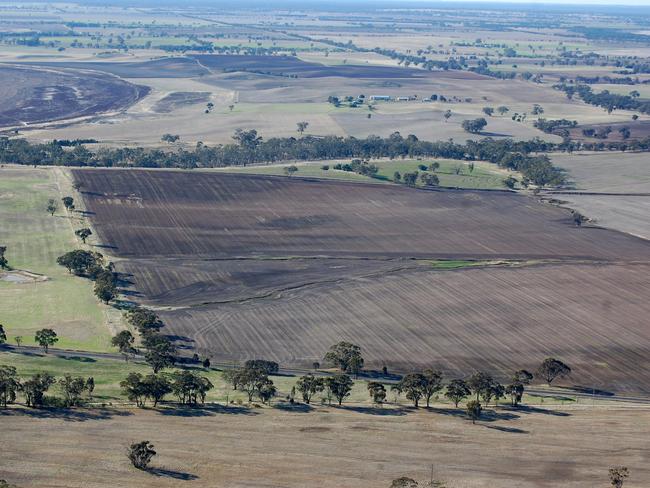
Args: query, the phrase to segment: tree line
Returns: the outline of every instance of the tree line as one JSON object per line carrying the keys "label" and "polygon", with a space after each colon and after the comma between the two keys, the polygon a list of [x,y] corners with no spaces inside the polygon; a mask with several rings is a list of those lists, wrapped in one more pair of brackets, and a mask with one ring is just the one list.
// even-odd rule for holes
{"label": "tree line", "polygon": [[565,181],[562,172],[553,166],[547,157],[539,154],[554,150],[562,150],[563,146],[538,139],[524,141],[484,139],[460,144],[449,141],[439,142],[422,141],[412,134],[404,138],[398,131],[387,137],[370,136],[364,139],[349,137],[331,136],[317,137],[313,136],[263,139],[255,130],[238,130],[233,135],[234,143],[210,147],[200,143],[190,150],[179,148],[174,151],[140,148],[98,148],[92,152],[83,146],[75,146],[71,149],[64,148],[55,141],[43,144],[31,143],[23,139],[0,138],[0,163],[8,163],[30,165],[51,165],[105,167],[168,168],[201,168],[237,166],[295,160],[406,158],[430,157],[472,161],[477,160],[487,160],[505,168],[521,172],[525,180],[537,185],[557,185]]}

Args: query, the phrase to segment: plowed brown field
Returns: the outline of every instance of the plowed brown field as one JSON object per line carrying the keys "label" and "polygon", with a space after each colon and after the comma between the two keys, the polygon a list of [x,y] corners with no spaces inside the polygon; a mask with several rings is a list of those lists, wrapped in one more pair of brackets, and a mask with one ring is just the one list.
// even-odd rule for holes
{"label": "plowed brown field", "polygon": [[[220,360],[266,357],[287,366],[308,366],[340,339],[361,344],[369,367],[406,370],[432,364],[444,369],[448,375],[463,375],[480,368],[504,375],[519,367],[533,368],[546,356],[553,355],[567,361],[575,370],[569,382],[582,387],[650,392],[650,302],[650,244],[646,241],[605,229],[572,226],[567,210],[541,204],[533,199],[505,192],[453,192],[419,191],[408,188],[202,172],[98,170],[74,170],[75,179],[82,182],[85,201],[102,242],[123,259],[118,269],[131,275],[135,300],[162,307],[167,331],[189,347]],[[425,261],[431,259],[517,259],[525,265],[518,267],[494,267],[439,271]]]}

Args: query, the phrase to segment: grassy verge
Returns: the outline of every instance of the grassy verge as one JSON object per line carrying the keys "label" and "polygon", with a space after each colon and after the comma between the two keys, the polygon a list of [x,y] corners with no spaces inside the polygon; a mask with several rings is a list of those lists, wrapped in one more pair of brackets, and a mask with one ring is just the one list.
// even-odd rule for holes
{"label": "grassy verge", "polygon": [[[10,168],[0,168],[0,245],[7,246],[7,257],[11,267],[47,276],[47,281],[24,283],[0,281],[0,321],[4,326],[11,343],[18,334],[23,337],[24,344],[34,344],[34,332],[45,327],[53,328],[61,338],[56,346],[94,351],[106,350],[109,346],[110,336],[106,323],[109,312],[108,308],[100,304],[93,294],[91,282],[71,275],[55,262],[58,256],[79,246],[74,235],[75,223],[61,208],[61,195],[55,173],[56,169]],[[59,210],[51,217],[45,210],[50,197],[58,202]]]}
{"label": "grassy verge", "polygon": [[[38,372],[48,372],[58,377],[68,374],[75,376],[94,377],[96,387],[93,397],[98,402],[126,402],[120,391],[119,382],[131,372],[139,372],[147,375],[152,371],[145,363],[112,359],[95,359],[83,358],[71,354],[65,358],[57,357],[51,355],[18,353],[5,351],[0,351],[0,365],[10,364],[16,367],[21,377],[26,377]],[[208,377],[216,387],[208,393],[207,402],[224,402],[247,403],[247,396],[239,391],[234,391],[225,383],[220,370],[198,368],[197,371],[202,375]],[[524,396],[524,403],[529,404],[555,406],[581,404],[607,403],[607,400],[597,399],[577,398],[569,393],[565,395],[543,396],[533,394]],[[356,379],[350,396],[344,402],[349,403],[361,403],[371,405],[367,390],[367,381],[363,379]],[[278,390],[277,400],[283,400],[291,391],[299,377],[282,375],[271,377]],[[398,396],[386,384],[387,392],[386,402],[406,406],[411,404],[404,396]],[[440,391],[434,398],[433,404],[451,406]],[[61,395],[57,387],[53,387],[49,395]],[[313,403],[321,403],[321,394],[314,395]],[[499,405],[509,405],[508,399],[501,399]],[[296,399],[301,396],[297,392]],[[174,398],[169,396],[169,401]]]}
{"label": "grassy verge", "polygon": [[[372,161],[379,169],[375,179],[352,172],[333,169],[335,162],[319,162],[293,163],[299,170],[295,173],[295,177],[312,177],[381,184],[392,183],[394,172],[402,174],[417,171],[422,173],[418,166],[423,165],[428,167],[431,162],[437,162],[441,166],[433,173],[438,176],[441,186],[468,189],[506,189],[503,181],[510,173],[500,169],[493,164],[482,162],[475,162],[472,170],[467,162],[439,159],[432,159],[423,161],[409,160],[387,161]],[[236,173],[270,175],[285,175],[284,167],[291,165],[287,163],[262,166],[232,167],[218,169],[225,172]],[[329,166],[328,170],[321,169],[325,166]],[[422,184],[418,180],[418,185]]]}

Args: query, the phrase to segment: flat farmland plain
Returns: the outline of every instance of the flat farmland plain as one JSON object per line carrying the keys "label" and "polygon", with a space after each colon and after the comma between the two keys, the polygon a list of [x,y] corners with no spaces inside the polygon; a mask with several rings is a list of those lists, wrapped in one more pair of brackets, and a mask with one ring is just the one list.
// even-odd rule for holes
{"label": "flat farmland plain", "polygon": [[538,267],[441,271],[414,269],[365,278],[352,278],[300,287],[270,297],[223,304],[186,307],[161,313],[170,330],[191,339],[186,343],[205,354],[215,351],[224,360],[243,360],[255,356],[267,357],[285,364],[307,367],[320,359],[331,344],[344,339],[361,345],[369,367],[379,369],[385,364],[402,371],[434,365],[444,370],[448,377],[462,377],[472,371],[487,368],[504,378],[517,368],[534,369],[547,356],[561,357],[574,367],[570,384],[591,388],[650,392],[650,333],[647,322],[650,266],[602,265],[553,265]]}
{"label": "flat farmland plain", "polygon": [[627,259],[640,260],[649,258],[650,245],[645,241],[603,229],[573,227],[569,211],[538,203],[534,200],[508,192],[414,190],[400,185],[376,185],[253,175],[238,175],[213,172],[94,170],[74,170],[74,177],[82,183],[84,197],[104,244],[121,257],[183,257],[337,256],[446,258],[453,259],[536,258]]}
{"label": "flat farmland plain", "polygon": [[[101,242],[118,258],[118,269],[130,277],[132,299],[159,309],[169,333],[187,348],[223,361],[263,357],[291,366],[308,366],[321,359],[328,346],[342,339],[361,344],[369,368],[388,367],[403,371],[434,364],[450,375],[461,376],[481,367],[503,376],[520,367],[533,368],[547,355],[559,356],[575,367],[570,383],[581,387],[650,392],[650,334],[647,329],[650,247],[647,241],[608,229],[572,226],[569,211],[508,192],[414,190],[398,185],[372,185],[280,177],[180,171],[73,170],[74,178],[82,184],[84,199]],[[432,265],[435,259],[486,260],[490,266],[443,271]]]}
{"label": "flat farmland plain", "polygon": [[[3,461],[0,475],[18,485],[54,488],[103,488],[109,478],[111,487],[218,487],[237,488],[266,487],[301,488],[315,486],[326,488],[373,488],[389,486],[392,479],[405,476],[428,481],[432,464],[435,477],[451,488],[548,488],[552,487],[583,488],[607,486],[607,467],[626,464],[630,470],[629,487],[648,486],[647,440],[650,433],[650,412],[647,407],[627,408],[612,406],[604,408],[576,407],[559,410],[544,408],[498,409],[473,426],[459,410],[444,408],[416,411],[396,408],[370,409],[353,406],[342,408],[315,408],[307,414],[275,408],[249,409],[238,407],[176,411],[172,410],[74,409],[58,416],[46,410],[11,409],[0,412],[3,423],[0,450]],[[158,454],[152,461],[152,473],[131,468],[124,453],[129,443],[142,439],[151,440]],[[472,459],[470,470],[464,460]]]}

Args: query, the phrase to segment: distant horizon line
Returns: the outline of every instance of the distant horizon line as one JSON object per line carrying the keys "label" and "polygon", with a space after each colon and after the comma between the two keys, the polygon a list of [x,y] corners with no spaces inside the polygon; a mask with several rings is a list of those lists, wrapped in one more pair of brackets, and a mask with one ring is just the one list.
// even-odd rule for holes
{"label": "distant horizon line", "polygon": [[[419,6],[444,7],[455,5],[466,7],[473,6],[481,7],[486,5],[499,6],[515,6],[528,8],[559,7],[569,8],[604,7],[632,7],[650,10],[650,0],[623,0],[619,1],[611,0],[326,0],[223,0],[72,0],[67,2],[63,0],[36,0],[32,3],[66,3],[132,6],[141,5],[162,5],[189,6],[203,4],[244,6],[251,5],[262,5],[268,9],[273,9],[274,5],[280,7],[295,4],[304,6],[315,5],[351,6],[371,3],[377,7],[385,5],[402,6],[406,8],[415,8]],[[0,4],[8,5],[14,2],[0,0]]]}

